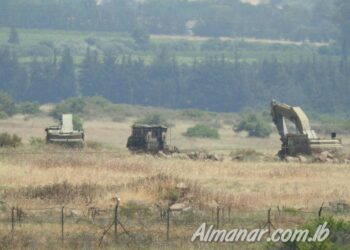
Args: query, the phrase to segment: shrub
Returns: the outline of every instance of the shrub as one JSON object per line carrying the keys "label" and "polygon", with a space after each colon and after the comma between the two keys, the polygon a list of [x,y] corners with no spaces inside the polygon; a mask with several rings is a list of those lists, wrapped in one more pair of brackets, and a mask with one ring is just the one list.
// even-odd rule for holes
{"label": "shrub", "polygon": [[191,119],[197,119],[202,118],[205,114],[206,113],[200,110],[192,109],[185,109],[187,110],[183,110],[181,113],[183,117]]}
{"label": "shrub", "polygon": [[45,144],[45,140],[43,138],[37,137],[31,137],[29,140],[30,145],[33,146],[40,146],[44,144]]}
{"label": "shrub", "polygon": [[321,242],[287,242],[279,246],[279,248],[274,247],[274,249],[313,249],[322,250],[345,249],[349,249],[350,241],[348,237],[350,233],[350,223],[342,220],[336,220],[332,217],[326,217],[328,218],[323,218],[311,220],[306,223],[302,228],[308,229],[310,233],[308,234],[313,236],[317,228],[327,222],[327,227],[330,231],[329,237],[325,240]]}
{"label": "shrub", "polygon": [[235,132],[247,131],[251,137],[259,137],[263,138],[268,137],[272,133],[272,129],[268,120],[262,115],[261,114],[250,111],[246,111],[246,112],[242,114],[242,118],[240,122],[234,129]]}
{"label": "shrub", "polygon": [[7,116],[11,116],[15,114],[16,112],[16,107],[14,102],[11,97],[7,93],[0,91],[0,111],[5,112]]}
{"label": "shrub", "polygon": [[76,130],[83,130],[83,122],[79,116],[75,115],[73,115],[73,129]]}
{"label": "shrub", "polygon": [[0,111],[0,120],[8,118],[8,116],[4,111]]}
{"label": "shrub", "polygon": [[174,188],[172,189],[167,190],[165,194],[164,194],[162,198],[171,202],[172,204],[177,202],[179,200],[180,196],[180,192]]}
{"label": "shrub", "polygon": [[17,106],[17,110],[19,113],[26,114],[36,114],[40,113],[39,104],[35,102],[23,102],[25,103],[21,103]]}
{"label": "shrub", "polygon": [[105,146],[102,143],[94,141],[86,141],[86,147],[91,149],[98,150],[102,149]]}
{"label": "shrub", "polygon": [[0,147],[17,147],[21,145],[22,144],[22,140],[21,137],[20,137],[15,134],[11,135],[7,133],[4,133],[0,134]]}
{"label": "shrub", "polygon": [[188,128],[186,132],[185,134],[184,132],[184,136],[189,137],[208,138],[217,139],[219,138],[219,134],[217,130],[217,129],[207,126],[209,125],[202,124],[198,124],[193,127]]}
{"label": "shrub", "polygon": [[121,207],[121,211],[122,215],[127,217],[128,218],[133,218],[137,216],[135,215],[145,216],[149,216],[150,212],[150,208],[145,204],[137,201],[128,201],[126,205]]}
{"label": "shrub", "polygon": [[159,114],[155,113],[153,114],[149,114],[140,119],[135,122],[136,124],[140,124],[157,125],[163,125],[168,126],[170,125],[164,117]]}
{"label": "shrub", "polygon": [[62,115],[63,114],[67,113],[82,114],[86,105],[85,101],[83,99],[74,97],[63,101],[56,105],[54,109],[51,111],[50,115],[55,118],[58,119],[60,119]]}

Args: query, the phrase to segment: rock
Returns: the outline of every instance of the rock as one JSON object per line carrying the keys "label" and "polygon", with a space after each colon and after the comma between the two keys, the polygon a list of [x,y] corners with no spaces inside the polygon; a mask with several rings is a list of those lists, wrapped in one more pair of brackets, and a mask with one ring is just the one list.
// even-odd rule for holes
{"label": "rock", "polygon": [[159,151],[157,155],[159,157],[164,158],[168,158],[170,157],[163,152],[164,151]]}
{"label": "rock", "polygon": [[344,161],[345,164],[349,164],[350,162],[350,160],[346,159]]}
{"label": "rock", "polygon": [[234,155],[233,160],[239,161],[243,161],[244,159],[244,155],[243,154],[239,154],[235,156]]}
{"label": "rock", "polygon": [[171,211],[182,211],[187,208],[189,207],[184,203],[176,203],[170,206],[170,208]]}
{"label": "rock", "polygon": [[187,207],[182,210],[184,212],[188,212],[193,210],[192,207]]}
{"label": "rock", "polygon": [[208,155],[206,153],[200,152],[198,155],[198,159],[200,160],[204,160],[208,159]]}
{"label": "rock", "polygon": [[211,201],[211,202],[207,204],[207,205],[212,208],[216,208],[220,205],[214,200]]}
{"label": "rock", "polygon": [[180,182],[182,183],[178,183],[176,186],[177,189],[183,190],[187,190],[189,188],[188,185],[184,184],[186,183]]}
{"label": "rock", "polygon": [[341,163],[340,162],[338,158],[334,158],[333,161],[333,163],[337,164]]}
{"label": "rock", "polygon": [[219,156],[215,154],[214,155],[210,155],[207,157],[211,160],[216,161],[221,161],[221,160],[220,156]]}
{"label": "rock", "polygon": [[301,155],[299,155],[298,158],[301,164],[302,163],[307,163],[308,161],[309,160],[305,157]]}
{"label": "rock", "polygon": [[327,162],[329,152],[327,151],[323,151],[325,152],[321,152],[317,158],[319,160],[322,162]]}
{"label": "rock", "polygon": [[69,209],[69,213],[68,216],[77,217],[79,217],[83,215],[84,214],[80,211],[71,209],[70,211]]}
{"label": "rock", "polygon": [[299,159],[300,158],[290,156],[286,156],[284,160],[289,163],[293,163],[300,162]]}
{"label": "rock", "polygon": [[181,154],[179,155],[180,159],[190,160],[189,159],[191,158],[187,155],[185,154]]}
{"label": "rock", "polygon": [[326,163],[334,163],[334,161],[332,159],[328,158],[326,159]]}

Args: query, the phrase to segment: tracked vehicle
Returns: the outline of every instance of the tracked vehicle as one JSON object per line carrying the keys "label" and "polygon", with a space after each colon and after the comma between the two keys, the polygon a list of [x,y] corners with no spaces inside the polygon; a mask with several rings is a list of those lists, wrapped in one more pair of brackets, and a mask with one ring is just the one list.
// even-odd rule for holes
{"label": "tracked vehicle", "polygon": [[168,128],[164,126],[156,125],[152,125],[136,124],[132,126],[132,133],[127,142],[127,147],[130,151],[135,152],[157,153],[158,151],[168,152],[169,148],[166,141],[166,136]]}
{"label": "tracked vehicle", "polygon": [[[310,155],[328,150],[333,152],[341,150],[342,146],[341,139],[336,137],[336,133],[332,133],[330,139],[323,138],[319,138],[314,130],[312,130],[308,118],[304,112],[300,107],[292,107],[286,104],[277,102],[274,99],[271,103],[271,113],[272,119],[278,130],[282,144],[281,149],[278,154],[282,159],[286,156],[306,155]],[[288,120],[295,125],[295,132],[291,133],[288,130],[286,120]]]}
{"label": "tracked vehicle", "polygon": [[80,148],[84,147],[84,140],[85,135],[83,130],[74,130],[73,125],[73,118],[72,114],[63,114],[62,117],[61,124],[59,125],[50,126],[45,129],[46,133],[46,142],[49,144],[54,144],[66,146],[71,147],[76,147]]}

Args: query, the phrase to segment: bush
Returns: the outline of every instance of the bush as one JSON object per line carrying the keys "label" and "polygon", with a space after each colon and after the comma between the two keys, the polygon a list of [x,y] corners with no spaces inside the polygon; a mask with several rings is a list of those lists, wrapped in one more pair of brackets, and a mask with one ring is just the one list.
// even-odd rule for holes
{"label": "bush", "polygon": [[161,125],[170,126],[170,125],[164,117],[159,114],[155,114],[157,113],[153,114],[149,114],[144,117],[140,119],[135,122],[137,124],[157,125]]}
{"label": "bush", "polygon": [[7,133],[3,133],[1,134],[0,135],[0,147],[17,147],[21,145],[22,145],[22,139],[14,133],[11,137],[11,135]]}
{"label": "bush", "polygon": [[34,102],[23,102],[25,103],[21,103],[17,106],[17,110],[19,113],[26,114],[36,114],[40,113],[40,108],[39,110],[40,105],[38,103]]}
{"label": "bush", "polygon": [[86,147],[90,149],[98,150],[103,149],[104,145],[102,143],[94,141],[86,141]]}
{"label": "bush", "polygon": [[310,235],[314,235],[317,228],[327,222],[327,227],[330,231],[329,237],[325,240],[321,242],[288,242],[281,244],[278,248],[274,247],[274,249],[306,249],[304,250],[311,249],[323,250],[344,249],[349,249],[350,241],[348,236],[350,233],[350,223],[342,220],[336,220],[331,217],[326,217],[328,218],[323,218],[311,220],[301,227],[309,230]]}
{"label": "bush", "polygon": [[60,119],[62,115],[63,114],[67,113],[82,114],[86,105],[85,101],[80,98],[78,98],[74,97],[76,98],[71,98],[63,101],[56,105],[54,109],[51,111],[50,115],[53,117],[57,119]]}
{"label": "bush", "polygon": [[7,116],[11,116],[15,114],[16,112],[16,107],[14,102],[11,97],[7,93],[0,91],[0,111],[6,113]]}
{"label": "bush", "polygon": [[8,116],[4,111],[0,111],[0,120],[8,118]]}
{"label": "bush", "polygon": [[151,211],[150,212],[150,208],[146,204],[136,201],[128,201],[125,205],[121,207],[121,211],[122,215],[128,218],[133,218],[139,215],[143,217],[145,216],[149,216]]}
{"label": "bush", "polygon": [[192,109],[186,109],[181,112],[181,114],[183,117],[195,120],[202,118],[205,116],[205,112],[200,110]]}
{"label": "bush", "polygon": [[272,133],[272,129],[268,120],[262,115],[261,114],[250,111],[246,111],[246,112],[242,114],[242,118],[240,122],[234,129],[235,132],[247,131],[251,137],[258,137],[263,138],[268,137]]}
{"label": "bush", "polygon": [[83,122],[79,116],[75,115],[73,115],[73,129],[76,130],[83,130]]}
{"label": "bush", "polygon": [[218,129],[213,128],[203,124],[198,124],[193,127],[188,128],[186,132],[185,134],[184,132],[184,136],[189,137],[208,138],[217,139],[219,138],[219,134],[217,130]]}
{"label": "bush", "polygon": [[174,189],[165,190],[167,191],[164,193],[162,198],[169,201],[173,204],[177,202],[179,200],[180,196],[180,192],[174,188]]}
{"label": "bush", "polygon": [[45,140],[43,138],[37,137],[31,137],[29,140],[30,145],[33,146],[40,146],[44,144],[45,144]]}

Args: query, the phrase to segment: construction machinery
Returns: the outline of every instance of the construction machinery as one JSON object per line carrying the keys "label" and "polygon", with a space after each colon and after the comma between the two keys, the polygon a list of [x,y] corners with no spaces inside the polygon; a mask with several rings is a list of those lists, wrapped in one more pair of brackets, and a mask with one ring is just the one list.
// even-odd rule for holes
{"label": "construction machinery", "polygon": [[160,151],[166,152],[170,150],[166,142],[166,136],[168,128],[164,126],[158,125],[150,125],[136,124],[132,126],[132,133],[127,142],[127,147],[130,151],[135,152],[139,152],[156,153]]}
{"label": "construction machinery", "polygon": [[[340,138],[336,138],[336,133],[332,133],[330,139],[319,138],[314,130],[312,130],[308,118],[304,112],[300,107],[293,107],[283,103],[279,103],[274,100],[271,103],[271,114],[273,121],[277,128],[282,142],[281,150],[279,152],[279,157],[302,155],[310,155],[324,151],[337,151],[342,148],[342,143]],[[289,120],[295,127],[295,132],[291,133],[288,130],[286,120]]]}
{"label": "construction machinery", "polygon": [[55,144],[62,145],[70,147],[77,147],[79,148],[84,147],[84,142],[85,138],[84,131],[82,130],[74,130],[73,123],[73,115],[71,114],[63,114],[62,116],[61,123],[60,125],[50,126],[45,129],[46,133],[46,142],[49,144]]}

